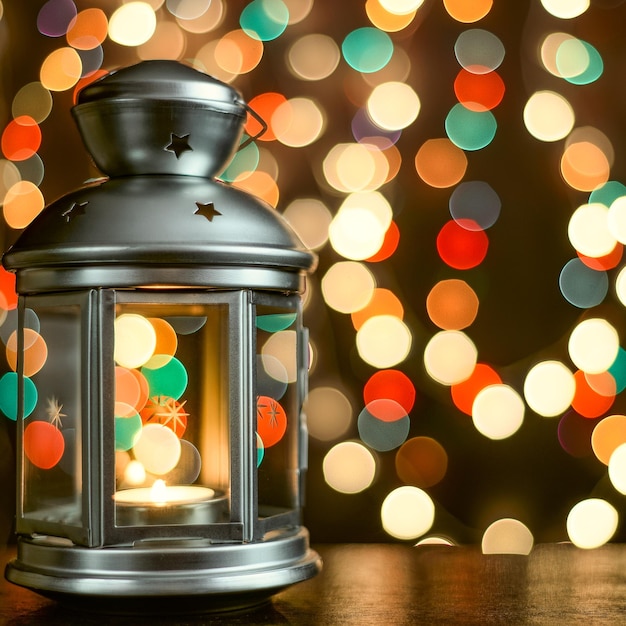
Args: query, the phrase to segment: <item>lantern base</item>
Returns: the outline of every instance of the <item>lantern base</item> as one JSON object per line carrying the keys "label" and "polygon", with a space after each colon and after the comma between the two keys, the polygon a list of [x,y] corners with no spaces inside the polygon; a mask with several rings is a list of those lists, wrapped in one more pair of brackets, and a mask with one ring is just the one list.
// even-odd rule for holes
{"label": "lantern base", "polygon": [[271,596],[292,584],[303,581],[316,575],[321,570],[321,560],[318,554],[309,548],[308,533],[303,527],[290,531],[279,532],[267,540],[245,544],[209,544],[207,540],[147,541],[131,546],[108,547],[97,549],[74,546],[54,538],[19,538],[17,558],[7,565],[5,575],[9,581],[78,609],[101,612],[123,614],[215,612],[248,608],[268,602]]}

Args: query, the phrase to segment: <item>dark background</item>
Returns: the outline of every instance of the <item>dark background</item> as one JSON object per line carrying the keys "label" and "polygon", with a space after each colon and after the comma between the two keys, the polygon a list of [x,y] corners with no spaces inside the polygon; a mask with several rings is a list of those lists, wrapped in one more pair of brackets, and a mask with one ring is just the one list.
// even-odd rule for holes
{"label": "dark background", "polygon": [[[529,367],[545,358],[567,360],[565,339],[583,312],[567,303],[558,290],[558,274],[565,263],[575,255],[567,239],[567,222],[573,210],[589,196],[571,189],[561,180],[558,165],[563,145],[537,142],[523,126],[522,111],[527,98],[538,89],[555,89],[569,99],[577,114],[576,126],[596,126],[611,139],[616,154],[610,180],[626,181],[625,111],[626,99],[624,27],[626,4],[615,0],[595,1],[587,13],[571,22],[550,18],[538,1],[495,2],[490,14],[475,25],[455,23],[438,0],[426,1],[413,25],[391,37],[408,52],[413,64],[409,79],[423,102],[420,116],[398,141],[404,164],[397,178],[381,190],[392,204],[401,235],[399,249],[389,260],[371,267],[380,286],[390,288],[401,300],[414,338],[412,355],[399,367],[414,381],[419,398],[411,414],[411,436],[431,435],[445,447],[450,463],[444,480],[428,491],[438,505],[434,533],[448,535],[460,542],[477,542],[488,524],[500,517],[515,517],[529,526],[537,541],[564,541],[566,514],[578,500],[595,495],[609,499],[621,512],[625,500],[607,484],[606,468],[591,455],[575,459],[561,449],[556,434],[558,419],[539,418],[527,409],[525,423],[513,438],[496,442],[485,439],[451,403],[448,390],[430,381],[423,369],[421,351],[436,329],[426,316],[425,299],[432,286],[443,277],[465,277],[478,291],[481,312],[468,332],[478,347],[480,360],[494,365],[507,383],[520,390]],[[444,136],[443,119],[455,100],[452,84],[459,68],[452,49],[459,34],[472,26],[496,33],[506,48],[506,58],[498,71],[507,86],[504,99],[495,112],[499,124],[495,139],[487,148],[468,155],[467,180],[488,180],[503,201],[499,221],[489,230],[490,248],[485,262],[466,273],[446,269],[435,251],[435,237],[447,218],[450,189],[435,190],[420,180],[412,164],[416,151],[426,139]],[[362,2],[317,0],[308,19],[289,28],[285,36],[267,44],[260,67],[234,81],[247,100],[259,93],[276,90],[288,96],[309,95],[316,98],[328,114],[328,130],[316,144],[297,151],[275,142],[267,145],[279,163],[280,211],[297,197],[317,196],[335,211],[343,199],[320,183],[322,158],[335,143],[352,140],[349,124],[356,109],[345,95],[345,84],[359,79],[343,62],[332,76],[319,83],[303,83],[288,75],[283,61],[287,46],[301,34],[322,31],[340,43],[352,29],[369,25]],[[395,472],[393,452],[377,454],[378,472],[374,485],[360,495],[340,495],[324,483],[321,460],[332,444],[311,440],[305,521],[315,541],[389,541],[380,524],[380,505],[388,492],[401,484]],[[357,357],[350,317],[332,311],[320,299],[319,281],[331,264],[342,259],[327,246],[320,253],[320,266],[312,282],[317,297],[307,309],[305,318],[321,354],[309,387],[328,385],[340,388],[350,399],[357,415],[362,408],[362,386],[375,371]],[[37,33],[36,16],[43,2],[6,2],[0,28],[0,125],[10,121],[10,100],[22,85],[38,79],[41,61],[62,43]],[[40,153],[47,170],[41,188],[48,203],[97,174],[84,149],[70,115],[71,92],[55,93],[52,115],[42,124],[43,142]],[[536,46],[547,33],[562,30],[588,41],[600,51],[606,67],[600,81],[583,87],[571,85],[546,73],[537,63]],[[3,418],[0,422],[0,542],[10,537],[14,507],[14,424]],[[104,44],[106,69],[137,62],[133,51],[108,41]],[[623,306],[612,296],[593,312],[610,320],[625,337]],[[220,32],[237,27],[237,15],[246,2],[228,1],[229,15]],[[110,15],[113,2],[77,2],[78,10],[97,5]],[[189,36],[188,53],[216,35]],[[4,226],[0,243],[5,250],[18,233]],[[610,413],[624,412],[624,399],[618,397]],[[345,438],[359,438],[355,425]],[[615,538],[624,540],[624,529]]]}

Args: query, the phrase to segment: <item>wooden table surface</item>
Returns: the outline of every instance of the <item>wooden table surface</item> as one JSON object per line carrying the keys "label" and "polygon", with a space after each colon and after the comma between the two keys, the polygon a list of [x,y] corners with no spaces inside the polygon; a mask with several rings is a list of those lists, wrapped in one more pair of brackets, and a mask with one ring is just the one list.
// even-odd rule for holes
{"label": "wooden table surface", "polygon": [[271,603],[242,613],[182,617],[169,619],[97,615],[75,612],[3,580],[0,584],[0,625],[20,625],[54,626],[117,624],[130,626],[172,624],[181,626],[204,624],[258,624],[329,625],[500,624],[515,626],[523,624],[560,625],[584,624],[588,626],[626,624],[626,545],[612,544],[593,551],[584,551],[567,544],[539,544],[529,556],[503,555],[482,555],[478,546],[447,547],[443,546],[410,547],[396,544],[329,544],[314,546],[324,559],[324,571],[315,578],[290,588],[275,596]]}

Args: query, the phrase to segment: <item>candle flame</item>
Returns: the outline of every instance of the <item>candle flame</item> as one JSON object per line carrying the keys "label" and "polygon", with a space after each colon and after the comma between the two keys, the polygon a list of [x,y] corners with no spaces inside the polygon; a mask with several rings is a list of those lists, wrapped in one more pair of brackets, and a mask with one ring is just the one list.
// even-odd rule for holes
{"label": "candle flame", "polygon": [[167,489],[165,481],[161,479],[157,479],[154,483],[151,488],[150,496],[152,501],[156,504],[165,504],[167,501]]}

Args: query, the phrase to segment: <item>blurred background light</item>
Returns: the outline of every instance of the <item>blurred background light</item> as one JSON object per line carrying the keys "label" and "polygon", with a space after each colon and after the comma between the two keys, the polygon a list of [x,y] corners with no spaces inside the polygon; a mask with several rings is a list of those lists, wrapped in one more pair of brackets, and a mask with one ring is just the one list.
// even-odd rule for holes
{"label": "blurred background light", "polygon": [[481,545],[483,554],[511,554],[528,555],[532,550],[534,543],[534,537],[528,528],[521,521],[514,519],[499,519],[488,526],[483,535]]}
{"label": "blurred background light", "polygon": [[583,549],[593,549],[605,544],[611,539],[617,529],[618,517],[616,509],[607,501],[597,498],[591,498],[582,501],[573,506],[567,517],[567,533],[572,543],[576,546]]}
{"label": "blurred background light", "polygon": [[381,516],[383,528],[392,536],[401,539],[414,539],[428,532],[432,526],[435,518],[435,509],[433,501],[426,492],[416,487],[404,486],[395,489],[386,496],[381,508]]}

